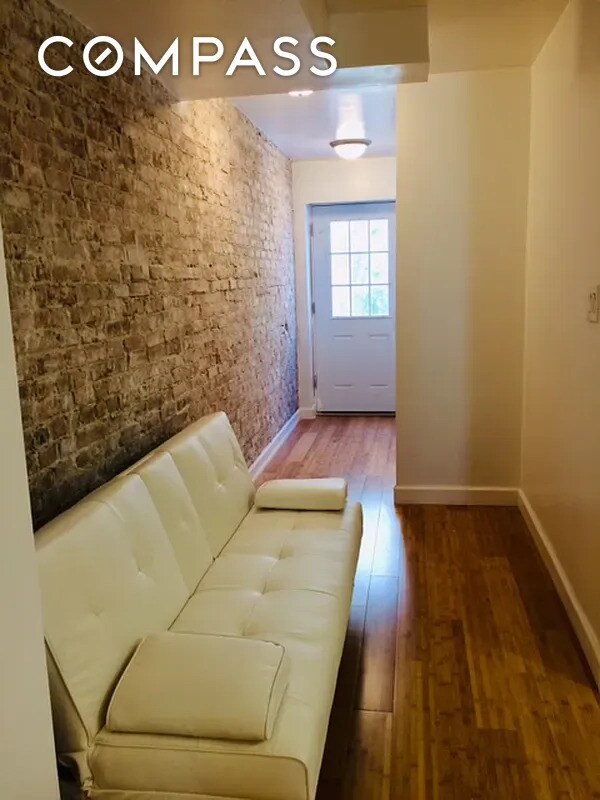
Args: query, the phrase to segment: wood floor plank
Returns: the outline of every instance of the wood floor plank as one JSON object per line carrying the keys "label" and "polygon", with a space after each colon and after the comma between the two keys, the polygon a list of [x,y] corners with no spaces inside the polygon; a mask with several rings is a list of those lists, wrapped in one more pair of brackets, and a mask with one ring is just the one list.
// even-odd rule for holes
{"label": "wood floor plank", "polygon": [[403,539],[401,529],[401,523],[396,511],[393,500],[393,483],[388,479],[383,478],[381,500],[377,528],[375,548],[373,556],[372,575],[399,577],[402,571],[401,558],[401,552],[403,548]]}
{"label": "wood floor plank", "polygon": [[393,710],[396,654],[396,622],[398,595],[398,579],[390,576],[371,576],[366,611],[361,673],[359,690],[358,709],[390,712]]}
{"label": "wood floor plank", "polygon": [[377,476],[367,476],[364,485],[360,498],[363,510],[363,538],[357,568],[357,575],[371,574],[377,536],[383,491],[381,478]]}
{"label": "wood floor plank", "polygon": [[290,452],[287,460],[294,462],[302,462],[306,457],[311,448],[314,446],[317,435],[317,432],[313,431],[307,431],[302,434],[295,443],[293,448]]}
{"label": "wood floor plank", "polygon": [[331,781],[342,781],[346,772],[346,763],[353,741],[356,697],[360,674],[365,622],[366,605],[353,603],[336,689],[321,773],[322,780]]}
{"label": "wood floor plank", "polygon": [[393,507],[392,493],[395,473],[395,420],[387,418],[331,417],[302,422],[260,478],[342,475],[348,479],[351,496],[363,502],[365,523],[347,642],[340,671],[318,793],[319,800],[600,800],[600,708],[596,689],[561,602],[517,509],[419,506]]}
{"label": "wood floor plank", "polygon": [[343,789],[346,800],[390,800],[391,736],[393,719],[391,714],[367,711],[357,711],[355,717],[355,736],[349,755],[349,762]]}

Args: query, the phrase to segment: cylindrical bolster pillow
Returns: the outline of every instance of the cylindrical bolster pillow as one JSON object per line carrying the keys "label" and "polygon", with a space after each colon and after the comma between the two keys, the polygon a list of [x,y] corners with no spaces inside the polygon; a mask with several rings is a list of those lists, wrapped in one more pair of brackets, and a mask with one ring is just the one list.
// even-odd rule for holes
{"label": "cylindrical bolster pillow", "polygon": [[119,732],[174,735],[207,738],[252,741],[269,739],[289,680],[289,660],[283,647],[274,643],[245,638],[165,632],[148,636],[138,647],[125,670],[114,692],[107,713],[106,725],[109,730]]}
{"label": "cylindrical bolster pillow", "polygon": [[272,509],[331,511],[339,511],[343,509],[346,503],[347,495],[347,485],[345,480],[341,478],[326,478],[322,479],[282,479],[269,481],[260,486],[255,496],[255,504],[258,508]]}

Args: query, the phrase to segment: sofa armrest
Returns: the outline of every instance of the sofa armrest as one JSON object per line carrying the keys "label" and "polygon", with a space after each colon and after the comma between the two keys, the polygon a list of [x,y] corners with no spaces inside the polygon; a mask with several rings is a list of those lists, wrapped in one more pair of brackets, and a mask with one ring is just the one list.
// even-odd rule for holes
{"label": "sofa armrest", "polygon": [[255,498],[256,507],[264,509],[307,510],[320,511],[340,511],[345,508],[347,497],[347,485],[345,480],[341,478],[324,478],[320,479],[282,479],[269,481],[263,484],[257,491]]}
{"label": "sofa armrest", "polygon": [[167,632],[147,636],[135,651],[114,692],[107,713],[106,728],[114,732],[157,734],[246,741],[262,741],[270,737],[289,679],[289,660],[282,645],[248,638]]}

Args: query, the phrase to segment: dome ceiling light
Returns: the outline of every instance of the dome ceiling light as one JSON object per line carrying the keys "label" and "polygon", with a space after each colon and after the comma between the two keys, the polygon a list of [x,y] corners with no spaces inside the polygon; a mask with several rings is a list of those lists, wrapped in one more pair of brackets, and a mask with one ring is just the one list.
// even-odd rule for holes
{"label": "dome ceiling light", "polygon": [[371,144],[371,140],[364,138],[344,138],[331,141],[330,145],[339,157],[346,160],[351,160],[360,158]]}

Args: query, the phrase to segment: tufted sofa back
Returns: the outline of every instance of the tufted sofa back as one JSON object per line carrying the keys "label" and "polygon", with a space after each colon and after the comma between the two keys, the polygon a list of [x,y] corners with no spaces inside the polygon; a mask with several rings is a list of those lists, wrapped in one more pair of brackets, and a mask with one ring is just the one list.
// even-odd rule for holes
{"label": "tufted sofa back", "polygon": [[83,752],[104,723],[106,708],[114,685],[139,640],[150,633],[168,629],[209,567],[233,534],[253,504],[254,488],[238,443],[225,415],[220,413],[199,420],[124,473],[51,522],[36,537],[55,731],[59,752]]}
{"label": "tufted sofa back", "polygon": [[[224,412],[202,418],[158,448],[149,458],[168,453],[174,464],[188,493],[201,526],[207,538],[213,558],[218,556],[252,506],[254,498],[254,486],[236,437]],[[149,459],[131,468],[143,475],[147,468]],[[156,486],[163,486],[159,479]]]}

